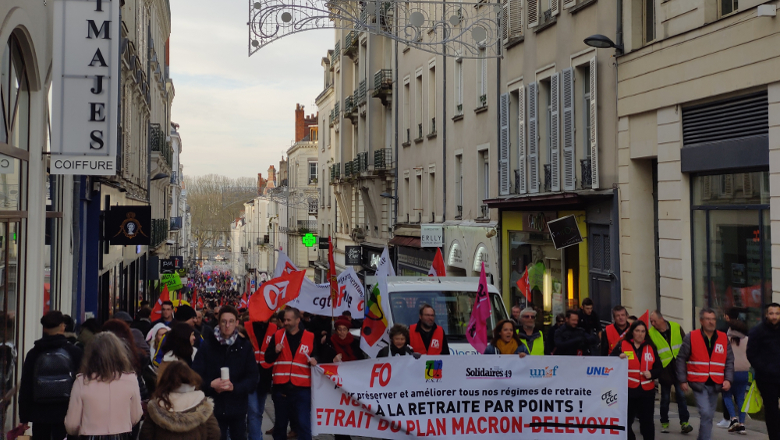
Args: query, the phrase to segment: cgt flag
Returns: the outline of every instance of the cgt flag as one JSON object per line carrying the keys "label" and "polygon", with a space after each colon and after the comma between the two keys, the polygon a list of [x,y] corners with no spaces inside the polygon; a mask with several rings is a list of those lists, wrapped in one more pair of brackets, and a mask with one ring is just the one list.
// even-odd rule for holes
{"label": "cgt flag", "polygon": [[297,271],[290,274],[286,274],[268,281],[261,286],[249,300],[248,308],[250,321],[267,321],[275,311],[290,301],[294,300],[300,294],[301,286],[305,277],[305,271]]}
{"label": "cgt flag", "polygon": [[486,279],[486,275],[483,261],[482,265],[479,284],[470,320],[467,327],[466,336],[469,343],[476,349],[478,353],[484,353],[487,346],[487,330],[486,323],[491,314],[491,309],[488,294],[488,288]]}
{"label": "cgt flag", "polygon": [[529,280],[528,270],[526,269],[523,274],[521,278],[516,283],[518,288],[522,294],[526,297],[527,301],[532,301],[530,285]]}
{"label": "cgt flag", "polygon": [[440,248],[437,248],[437,251],[431,267],[428,272],[428,276],[441,277],[446,276],[446,268],[443,259],[442,253]]}
{"label": "cgt flag", "polygon": [[244,293],[240,300],[239,306],[238,309],[247,308],[248,305],[247,294],[245,291]]}
{"label": "cgt flag", "polygon": [[162,316],[162,307],[163,303],[170,300],[170,295],[167,286],[163,286],[163,290],[156,303],[153,309],[151,314],[150,319],[153,322],[161,318]]}
{"label": "cgt flag", "polygon": [[329,266],[328,275],[330,286],[331,300],[331,304],[335,306],[339,291],[338,281],[337,280],[336,267],[333,254],[334,252],[332,239],[330,236],[328,239],[329,247],[328,254],[328,258]]}
{"label": "cgt flag", "polygon": [[274,278],[297,271],[298,269],[292,262],[289,258],[286,253],[280,250],[278,254],[278,260],[274,272]]}

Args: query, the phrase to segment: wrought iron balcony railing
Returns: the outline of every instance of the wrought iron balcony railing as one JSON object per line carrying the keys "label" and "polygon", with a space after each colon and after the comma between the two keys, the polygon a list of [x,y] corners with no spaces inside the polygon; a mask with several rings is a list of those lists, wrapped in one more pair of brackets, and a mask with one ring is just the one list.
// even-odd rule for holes
{"label": "wrought iron balcony railing", "polygon": [[581,165],[581,185],[582,189],[588,189],[592,187],[592,169],[591,158],[580,159]]}
{"label": "wrought iron balcony railing", "polygon": [[341,47],[340,42],[336,42],[333,53],[332,52],[331,59],[331,63],[334,64],[338,60],[339,60],[341,53]]}
{"label": "wrought iron balcony railing", "polygon": [[152,228],[150,240],[150,248],[156,248],[162,244],[166,241],[168,237],[169,225],[169,220],[164,218],[160,219],[152,219]]}
{"label": "wrought iron balcony railing", "polygon": [[368,171],[368,152],[359,152],[357,156],[359,163],[359,171],[362,172]]}
{"label": "wrought iron balcony railing", "polygon": [[481,95],[480,94],[479,100],[480,108],[483,107],[485,107],[487,104],[487,95],[485,94]]}
{"label": "wrought iron balcony railing", "polygon": [[436,118],[434,117],[435,118],[431,118],[429,135],[433,135],[436,134]]}
{"label": "wrought iron balcony railing", "polygon": [[551,165],[549,164],[544,164],[544,191],[546,192],[550,192],[551,190],[552,176],[551,169]]}
{"label": "wrought iron balcony railing", "polygon": [[166,140],[165,132],[161,129],[159,124],[151,124],[151,151],[158,153],[165,161],[170,168],[172,165],[172,149]]}
{"label": "wrought iron balcony railing", "polygon": [[355,109],[355,107],[352,94],[350,95],[345,98],[344,103],[344,111],[345,115],[350,115]]}
{"label": "wrought iron balcony railing", "polygon": [[358,98],[357,100],[359,105],[365,104],[367,101],[367,81],[368,80],[364,79],[360,81],[358,91]]}
{"label": "wrought iron balcony railing", "polygon": [[375,73],[374,78],[374,88],[375,92],[378,90],[387,90],[391,89],[393,84],[392,73],[392,69],[381,69]]}
{"label": "wrought iron balcony railing", "polygon": [[393,168],[393,160],[392,149],[386,148],[388,149],[380,149],[374,151],[374,170],[389,170]]}

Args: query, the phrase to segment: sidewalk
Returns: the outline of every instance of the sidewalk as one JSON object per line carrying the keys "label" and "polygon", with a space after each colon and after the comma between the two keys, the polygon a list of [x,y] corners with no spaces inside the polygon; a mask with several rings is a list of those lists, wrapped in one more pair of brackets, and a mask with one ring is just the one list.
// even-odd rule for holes
{"label": "sidewalk", "polygon": [[[689,422],[694,429],[690,434],[682,434],[680,431],[679,417],[677,411],[676,403],[672,402],[669,413],[670,423],[670,433],[661,433],[660,412],[660,405],[656,401],[655,424],[656,440],[675,440],[680,439],[695,440],[698,434],[700,421],[697,407],[688,407],[690,418]],[[733,440],[740,439],[753,439],[758,440],[767,438],[766,424],[763,421],[753,420],[748,416],[745,422],[745,426],[747,429],[747,435],[742,435],[735,433],[729,433],[727,429],[719,428],[715,425],[712,432],[712,440],[716,440],[729,439]],[[639,432],[639,425],[636,421],[633,426],[634,432],[638,438],[642,438]],[[722,414],[719,410],[715,415],[715,424],[722,419]]]}

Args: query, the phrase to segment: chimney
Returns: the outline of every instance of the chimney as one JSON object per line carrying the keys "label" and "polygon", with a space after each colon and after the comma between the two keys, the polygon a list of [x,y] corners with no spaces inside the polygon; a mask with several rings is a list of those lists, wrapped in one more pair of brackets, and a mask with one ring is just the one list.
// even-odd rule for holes
{"label": "chimney", "polygon": [[304,107],[299,104],[296,104],[295,117],[295,142],[301,141],[306,135]]}
{"label": "chimney", "polygon": [[271,165],[268,170],[268,182],[272,182],[276,183],[276,180],[275,169],[273,165]]}

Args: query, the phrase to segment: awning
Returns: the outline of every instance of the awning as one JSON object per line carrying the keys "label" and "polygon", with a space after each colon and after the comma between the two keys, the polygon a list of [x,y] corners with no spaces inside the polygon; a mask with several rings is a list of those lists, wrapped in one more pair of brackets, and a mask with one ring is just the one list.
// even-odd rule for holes
{"label": "awning", "polygon": [[421,242],[420,237],[414,237],[400,236],[396,235],[393,239],[390,240],[388,244],[398,246],[404,246],[420,248]]}
{"label": "awning", "polygon": [[490,208],[506,209],[517,208],[525,210],[540,210],[555,207],[566,207],[570,208],[579,205],[585,205],[590,197],[605,197],[614,195],[611,189],[609,190],[593,190],[585,192],[571,193],[532,194],[512,197],[484,200],[484,203]]}
{"label": "awning", "polygon": [[421,234],[420,227],[402,227],[397,227],[394,233],[395,236],[400,236],[398,235],[405,236],[416,237],[420,237]]}

